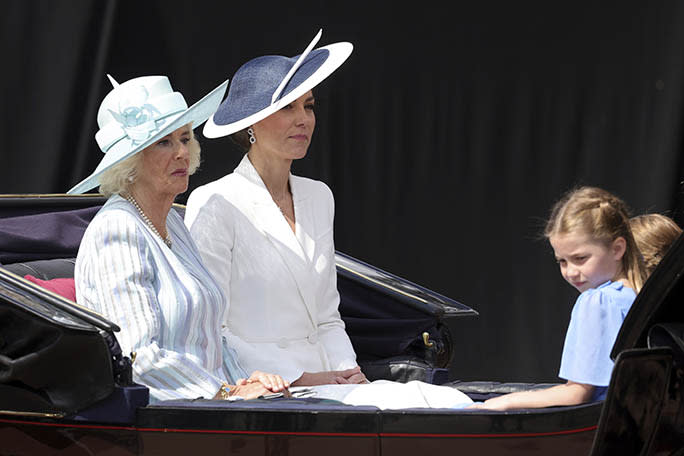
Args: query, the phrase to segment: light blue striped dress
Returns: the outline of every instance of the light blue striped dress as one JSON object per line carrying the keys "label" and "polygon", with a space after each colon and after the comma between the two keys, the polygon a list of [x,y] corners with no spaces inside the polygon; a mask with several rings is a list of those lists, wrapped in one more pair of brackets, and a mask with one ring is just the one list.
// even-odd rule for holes
{"label": "light blue striped dress", "polygon": [[172,240],[172,248],[168,248],[160,238],[150,230],[131,203],[118,196],[112,196],[98,213],[88,227],[81,243],[76,261],[75,276],[77,302],[99,313],[120,326],[121,330],[116,336],[124,353],[137,352],[133,366],[134,380],[149,387],[151,402],[182,398],[213,397],[224,381],[232,382],[247,375],[237,363],[235,355],[221,337],[220,326],[226,306],[221,289],[201,262],[200,256],[180,216],[172,209],[167,218],[167,230]]}

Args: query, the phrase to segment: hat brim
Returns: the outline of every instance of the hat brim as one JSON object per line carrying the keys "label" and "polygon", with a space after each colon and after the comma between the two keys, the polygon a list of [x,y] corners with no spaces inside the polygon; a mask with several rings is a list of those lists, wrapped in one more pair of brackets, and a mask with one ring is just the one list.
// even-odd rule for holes
{"label": "hat brim", "polygon": [[297,87],[275,102],[267,107],[237,121],[227,124],[216,124],[214,118],[214,114],[208,119],[202,131],[203,135],[208,138],[216,138],[226,136],[242,130],[265,118],[291,103],[314,88],[336,70],[349,56],[353,49],[353,45],[348,42],[339,42],[319,48],[318,49],[329,51],[329,56],[321,66]]}
{"label": "hat brim", "polygon": [[223,98],[229,81],[226,80],[197,102],[183,112],[167,118],[166,122],[161,129],[149,138],[140,144],[124,153],[117,153],[113,151],[107,152],[92,174],[69,190],[66,194],[77,194],[86,192],[99,185],[99,179],[104,172],[115,165],[137,153],[186,124],[191,123],[193,130],[206,121],[218,108]]}

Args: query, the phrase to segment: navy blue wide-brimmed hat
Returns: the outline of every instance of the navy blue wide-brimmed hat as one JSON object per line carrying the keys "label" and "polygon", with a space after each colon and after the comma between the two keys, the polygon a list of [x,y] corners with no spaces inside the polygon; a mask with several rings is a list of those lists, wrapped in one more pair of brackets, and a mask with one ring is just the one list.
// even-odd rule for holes
{"label": "navy blue wide-brimmed hat", "polygon": [[203,135],[208,138],[215,138],[229,135],[249,127],[291,103],[312,89],[338,68],[349,56],[353,49],[352,43],[340,42],[312,50],[322,35],[322,29],[318,33],[302,54],[292,57],[273,55],[262,56],[251,60],[240,67],[232,79],[226,99],[221,103],[218,109],[208,120],[203,129]]}

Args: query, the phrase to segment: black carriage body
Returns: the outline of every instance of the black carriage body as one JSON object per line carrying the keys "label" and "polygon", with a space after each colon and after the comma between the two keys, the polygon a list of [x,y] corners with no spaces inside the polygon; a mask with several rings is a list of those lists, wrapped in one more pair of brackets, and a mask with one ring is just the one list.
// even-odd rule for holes
{"label": "black carriage body", "polygon": [[593,404],[560,410],[550,409],[533,413],[472,413],[438,410],[413,409],[390,412],[368,407],[332,405],[319,402],[290,400],[281,403],[256,400],[243,404],[221,404],[214,409],[190,403],[150,406],[139,409],[136,422],[131,425],[91,422],[85,423],[61,418],[0,417],[0,438],[3,454],[54,454],[58,451],[77,452],[86,447],[96,454],[107,450],[107,454],[163,454],[184,455],[196,453],[205,454],[286,454],[367,455],[412,455],[436,452],[454,454],[521,455],[540,454],[569,455],[588,454],[601,407]]}
{"label": "black carriage body", "polygon": [[[4,383],[2,375],[10,357],[3,348],[17,341],[0,339],[0,378],[0,454],[209,454],[316,454],[397,455],[448,451],[455,454],[587,454],[591,448],[603,404],[594,403],[578,406],[504,412],[473,410],[422,409],[383,410],[373,407],[348,406],[334,401],[315,399],[265,399],[227,403],[203,400],[167,402],[145,406],[145,388],[131,383],[115,354],[117,325],[21,278],[30,266],[36,273],[72,267],[58,259],[74,258],[81,236],[64,233],[64,225],[83,231],[103,200],[93,196],[0,197],[0,226],[13,224],[17,218],[51,217],[53,221],[34,227],[40,239],[20,229],[0,239],[0,251],[9,252],[14,264],[0,268],[0,312],[23,317],[26,337],[40,343],[40,331],[61,333],[56,349],[73,351],[74,363],[47,364],[45,384],[57,384],[64,392],[53,396],[44,384],[24,384],[19,377]],[[471,308],[339,252],[336,257],[341,298],[340,310],[365,371],[399,380],[419,379],[441,384],[451,359],[452,342],[445,324],[446,319],[478,315]],[[459,389],[479,400],[499,393],[538,386],[486,382],[458,383]]]}
{"label": "black carriage body", "polygon": [[624,321],[610,355],[616,361],[592,451],[592,456],[619,454],[658,455],[684,455],[684,235],[680,235],[648,279],[632,306]]}

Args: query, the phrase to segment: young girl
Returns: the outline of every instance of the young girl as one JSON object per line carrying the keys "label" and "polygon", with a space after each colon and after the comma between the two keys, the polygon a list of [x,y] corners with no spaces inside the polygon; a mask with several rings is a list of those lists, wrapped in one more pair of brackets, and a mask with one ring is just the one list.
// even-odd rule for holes
{"label": "young girl", "polygon": [[583,187],[568,193],[553,206],[544,234],[552,246],[562,276],[581,293],[574,306],[566,336],[559,375],[566,383],[542,390],[518,392],[496,397],[470,407],[500,410],[570,405],[603,399],[609,382],[613,363],[610,358],[610,353],[621,324],[646,277],[642,259],[631,232],[626,206],[619,198],[599,188]]}
{"label": "young girl", "polygon": [[682,229],[669,217],[655,213],[634,216],[630,220],[630,226],[637,246],[643,257],[646,270],[649,276],[660,261],[665,255],[670,246],[682,233]]}

